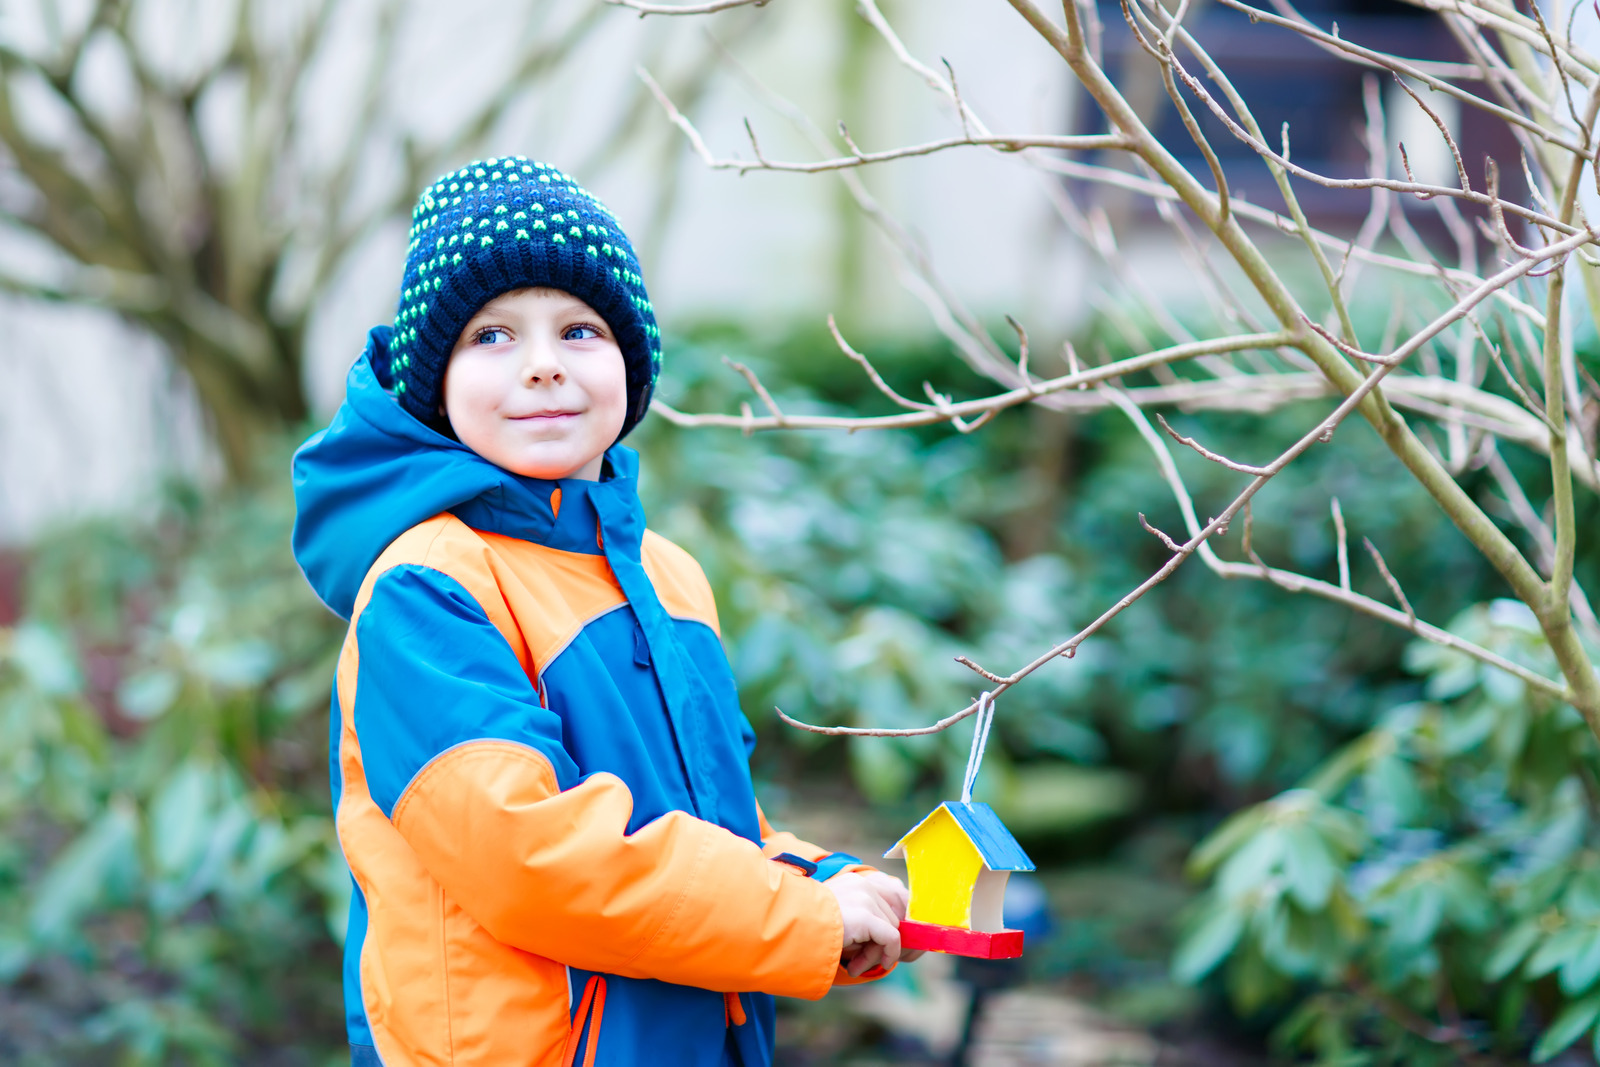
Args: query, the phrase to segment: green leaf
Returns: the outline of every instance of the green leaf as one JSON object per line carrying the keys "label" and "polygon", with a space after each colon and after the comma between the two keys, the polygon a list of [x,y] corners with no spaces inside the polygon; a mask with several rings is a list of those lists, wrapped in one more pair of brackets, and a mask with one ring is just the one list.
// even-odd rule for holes
{"label": "green leaf", "polygon": [[261,641],[243,641],[205,650],[195,658],[196,669],[206,678],[222,686],[232,688],[246,688],[258,685],[268,677],[277,663],[277,655],[271,646]]}
{"label": "green leaf", "polygon": [[71,648],[64,639],[51,630],[34,623],[24,623],[16,628],[12,637],[10,655],[33,686],[43,693],[54,696],[67,695],[78,692],[82,684],[80,672]]}
{"label": "green leaf", "polygon": [[1487,981],[1498,982],[1511,973],[1526,957],[1540,937],[1542,930],[1537,921],[1530,918],[1513,927],[1499,942],[1484,965],[1484,976]]}
{"label": "green leaf", "polygon": [[1542,1063],[1548,1061],[1571,1046],[1594,1024],[1596,1017],[1600,1015],[1600,994],[1593,994],[1578,1001],[1569,1003],[1556,1017],[1548,1029],[1541,1035],[1532,1052],[1532,1063]]}
{"label": "green leaf", "polygon": [[29,947],[22,938],[0,932],[0,984],[8,984],[14,981],[27,967],[32,961]]}
{"label": "green leaf", "polygon": [[1307,824],[1286,826],[1283,830],[1283,865],[1290,893],[1302,906],[1313,911],[1321,910],[1326,904],[1339,873],[1331,852],[1319,833]]}
{"label": "green leaf", "polygon": [[1256,805],[1232,816],[1194,849],[1186,866],[1187,871],[1191,877],[1199,878],[1211,875],[1218,865],[1228,858],[1259,830],[1266,816],[1264,805]]}
{"label": "green leaf", "polygon": [[1600,930],[1590,926],[1587,940],[1560,968],[1559,983],[1562,991],[1570,996],[1582,994],[1600,977]]}
{"label": "green leaf", "polygon": [[1533,955],[1526,965],[1524,973],[1530,978],[1538,978],[1550,973],[1567,962],[1583,947],[1587,940],[1586,930],[1567,926],[1552,933]]}
{"label": "green leaf", "polygon": [[1234,897],[1255,889],[1275,871],[1282,860],[1285,847],[1285,835],[1282,826],[1268,824],[1234,853],[1222,867],[1217,876],[1217,888],[1225,897]]}
{"label": "green leaf", "polygon": [[1415,775],[1409,762],[1395,753],[1374,760],[1369,766],[1364,779],[1368,796],[1373,802],[1387,805],[1403,824],[1412,824],[1426,811],[1426,803],[1417,786]]}
{"label": "green leaf", "polygon": [[101,900],[118,894],[137,874],[137,814],[131,803],[115,799],[95,823],[58,855],[34,889],[30,925],[34,936],[48,943],[67,937],[79,918]]}
{"label": "green leaf", "polygon": [[172,706],[181,689],[181,680],[176,673],[168,670],[157,669],[138,673],[131,676],[117,689],[117,702],[122,711],[130,718],[143,721],[153,720],[163,714]]}
{"label": "green leaf", "polygon": [[179,877],[190,871],[204,852],[215,813],[214,770],[205,760],[191,759],[183,763],[172,773],[150,807],[149,816],[152,856],[159,872],[170,877]]}
{"label": "green leaf", "polygon": [[1567,885],[1561,901],[1561,911],[1567,918],[1575,920],[1593,919],[1600,916],[1600,871],[1591,869],[1577,873]]}
{"label": "green leaf", "polygon": [[1419,945],[1430,940],[1437,930],[1444,913],[1445,893],[1438,884],[1428,881],[1421,881],[1397,891],[1393,900],[1389,934],[1396,943],[1409,946]]}
{"label": "green leaf", "polygon": [[1244,930],[1245,916],[1242,910],[1224,902],[1213,908],[1179,945],[1173,956],[1171,970],[1173,980],[1187,984],[1196,983],[1212,971],[1236,947]]}
{"label": "green leaf", "polygon": [[1445,700],[1462,695],[1478,683],[1478,667],[1476,662],[1465,656],[1461,656],[1459,660],[1452,663],[1444,669],[1430,675],[1424,691],[1430,700]]}

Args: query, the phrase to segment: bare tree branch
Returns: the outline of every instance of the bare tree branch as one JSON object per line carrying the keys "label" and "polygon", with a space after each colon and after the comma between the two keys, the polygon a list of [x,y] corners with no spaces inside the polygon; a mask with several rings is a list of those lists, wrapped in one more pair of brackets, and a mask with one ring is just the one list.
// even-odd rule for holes
{"label": "bare tree branch", "polygon": [[605,0],[605,3],[630,9],[639,12],[641,17],[654,14],[659,15],[698,15],[714,13],[734,8],[747,6],[764,7],[771,0],[713,0],[705,3],[681,5],[673,5],[649,3],[644,0]]}

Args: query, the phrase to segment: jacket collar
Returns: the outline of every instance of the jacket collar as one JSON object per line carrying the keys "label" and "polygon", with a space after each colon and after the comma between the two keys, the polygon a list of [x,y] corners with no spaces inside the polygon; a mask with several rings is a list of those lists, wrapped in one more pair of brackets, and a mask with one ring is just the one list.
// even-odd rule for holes
{"label": "jacket collar", "polygon": [[542,480],[508,474],[498,486],[450,509],[462,521],[475,529],[508,536],[571,552],[600,555],[606,545],[638,560],[645,522],[637,491],[638,453],[618,443],[607,451],[600,481],[576,479]]}

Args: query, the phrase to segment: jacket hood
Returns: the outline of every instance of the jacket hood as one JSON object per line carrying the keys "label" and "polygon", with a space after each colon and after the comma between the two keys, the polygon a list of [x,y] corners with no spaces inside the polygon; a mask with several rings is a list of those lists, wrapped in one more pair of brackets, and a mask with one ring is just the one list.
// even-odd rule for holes
{"label": "jacket hood", "polygon": [[[605,480],[600,483],[577,480],[547,481],[522,477],[496,466],[456,440],[430,428],[400,406],[383,385],[375,368],[387,367],[392,328],[386,325],[370,330],[365,350],[348,373],[345,399],[327,428],[310,437],[295,453],[292,468],[297,514],[291,543],[297,562],[316,594],[335,613],[348,620],[367,572],[389,544],[412,526],[445,511],[455,512],[470,525],[569,548],[583,545],[596,552],[594,499],[619,515],[615,532],[636,554],[643,523],[636,492],[637,454],[619,443],[608,449]],[[562,491],[554,508],[550,499],[556,490]]]}

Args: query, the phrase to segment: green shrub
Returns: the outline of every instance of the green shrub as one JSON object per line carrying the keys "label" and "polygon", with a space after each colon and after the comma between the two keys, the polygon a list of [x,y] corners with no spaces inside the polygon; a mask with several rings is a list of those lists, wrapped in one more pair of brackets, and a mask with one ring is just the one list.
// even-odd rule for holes
{"label": "green shrub", "polygon": [[[1320,1063],[1451,1063],[1481,1052],[1530,1053],[1535,1063],[1550,1059],[1590,1032],[1600,1014],[1600,848],[1595,740],[1575,710],[1532,690],[1514,677],[1447,649],[1419,642],[1410,647],[1406,664],[1425,680],[1420,699],[1394,706],[1375,726],[1330,756],[1301,786],[1235,814],[1194,851],[1190,867],[1211,883],[1172,962],[1176,977],[1195,982],[1218,968],[1237,1008],[1248,1015],[1275,1003],[1298,1003],[1276,1029],[1284,1048],[1312,1052]],[[1461,612],[1450,629],[1536,671],[1553,675],[1554,663],[1531,615],[1520,602],[1501,600]]]}
{"label": "green shrub", "polygon": [[18,1022],[0,1027],[0,1060],[23,1063],[104,1063],[109,1047],[127,1064],[244,1063],[264,1048],[311,1058],[338,1047],[342,1014],[335,939],[341,937],[349,883],[334,840],[327,800],[325,749],[327,683],[340,629],[305,586],[288,552],[288,487],[281,485],[205,503],[175,493],[152,523],[92,523],[42,540],[30,562],[26,621],[0,635],[0,984],[0,1006],[10,1002]]}

